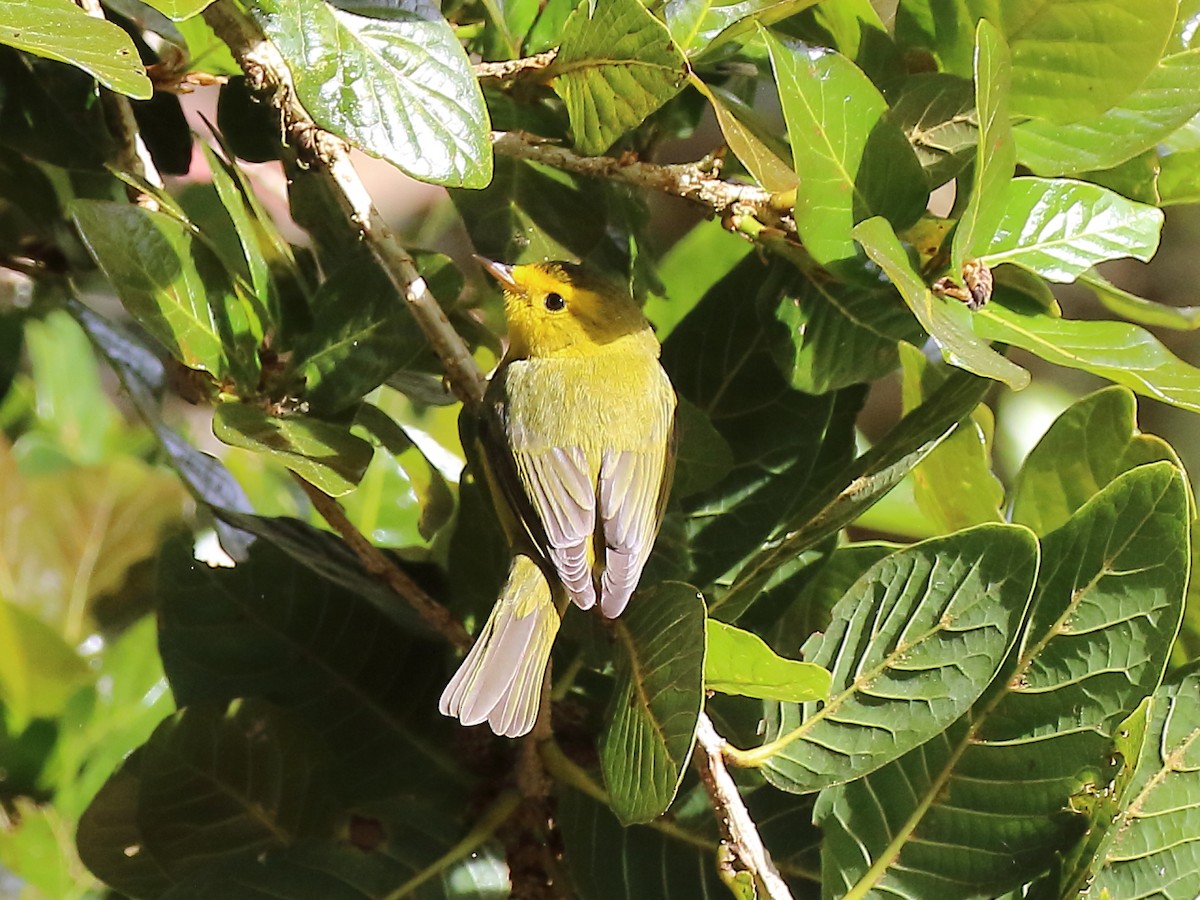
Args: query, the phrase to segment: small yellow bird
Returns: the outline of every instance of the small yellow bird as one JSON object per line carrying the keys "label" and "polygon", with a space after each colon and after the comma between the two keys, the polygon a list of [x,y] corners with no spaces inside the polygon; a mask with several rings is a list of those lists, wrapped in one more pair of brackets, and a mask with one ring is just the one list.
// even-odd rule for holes
{"label": "small yellow bird", "polygon": [[610,619],[622,613],[639,581],[660,527],[674,467],[675,393],[659,361],[660,346],[647,320],[626,290],[578,266],[559,262],[513,266],[480,259],[485,268],[503,285],[510,346],[486,391],[481,431],[488,479],[503,517],[506,509],[516,521],[506,523],[516,550],[509,577],[480,636],[441,696],[440,711],[469,725],[487,721],[496,733],[515,737],[530,731],[536,718],[544,673],[565,603],[555,598],[568,598],[584,610],[596,605]]}

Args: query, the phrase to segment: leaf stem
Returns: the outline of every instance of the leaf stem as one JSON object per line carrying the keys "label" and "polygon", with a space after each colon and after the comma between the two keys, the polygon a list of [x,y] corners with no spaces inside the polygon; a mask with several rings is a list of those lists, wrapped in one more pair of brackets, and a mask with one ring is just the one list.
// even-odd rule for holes
{"label": "leaf stem", "polygon": [[473,69],[477,78],[486,79],[507,80],[521,75],[527,72],[538,72],[546,69],[552,64],[558,53],[557,47],[529,57],[503,61],[491,62],[481,62],[474,65]]}
{"label": "leaf stem", "polygon": [[701,712],[697,725],[697,747],[704,752],[695,756],[694,763],[711,801],[728,855],[719,856],[719,866],[722,879],[732,885],[740,871],[749,872],[762,895],[773,900],[792,900],[792,893],[776,867],[736,786],[725,765],[725,749],[728,745],[705,712]]}

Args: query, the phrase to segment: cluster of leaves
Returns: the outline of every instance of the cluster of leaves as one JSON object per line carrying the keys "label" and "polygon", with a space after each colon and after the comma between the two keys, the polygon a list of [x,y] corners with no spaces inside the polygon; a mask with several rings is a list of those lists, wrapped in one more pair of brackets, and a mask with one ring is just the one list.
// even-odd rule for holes
{"label": "cluster of leaves", "polygon": [[[722,890],[713,810],[687,770],[702,709],[733,744],[743,798],[796,896],[1128,896],[1200,894],[1196,674],[1186,667],[1200,624],[1187,608],[1193,500],[1175,451],[1136,429],[1134,392],[1200,412],[1200,371],[1171,355],[1147,327],[1193,329],[1200,318],[1113,287],[1093,266],[1156,252],[1165,206],[1200,201],[1200,5],[1192,0],[937,3],[492,0],[434,8],[417,0],[109,1],[107,22],[61,0],[0,5],[0,261],[32,277],[32,291],[2,320],[6,507],[0,606],[3,796],[22,822],[0,860],[50,897],[94,889],[71,864],[60,835],[77,821],[81,861],[126,897],[507,897],[530,836],[512,827],[514,746],[479,740],[436,714],[436,696],[456,661],[448,648],[296,500],[286,469],[345,505],[348,517],[464,622],[482,621],[499,585],[507,552],[454,432],[456,412],[426,340],[316,161],[281,143],[276,115],[254,99],[218,32],[232,20],[263,31],[289,67],[296,98],[316,124],[419,179],[449,186],[454,211],[432,220],[464,228],[478,252],[512,262],[573,256],[623,273],[664,338],[663,361],[681,397],[679,466],[666,522],[637,599],[613,628],[572,613],[556,648],[553,733],[541,756],[555,783],[561,881],[581,897],[695,897]],[[531,159],[492,158],[491,126],[569,143],[580,154],[643,155],[692,132],[710,109],[731,153],[724,174],[770,191],[777,221],[745,213],[697,225],[665,255],[648,227],[644,196]],[[1071,405],[1004,488],[991,471],[989,387],[1030,382],[1005,345],[1116,383]],[[96,85],[132,97],[142,135],[162,172],[187,171],[195,143],[171,94],[153,87],[223,75],[216,141],[198,145],[211,181],[171,194],[106,166],[126,138],[96,102]],[[495,298],[438,252],[415,253],[424,280],[482,363],[494,360],[495,340],[466,309],[495,317]],[[183,507],[145,457],[173,467],[236,566],[198,564],[190,535],[163,541],[152,583],[121,587]],[[869,384],[900,370],[906,415],[881,441],[859,453],[854,426]],[[289,244],[238,160],[279,159],[306,247]],[[969,265],[995,269],[992,303],[975,312],[929,287]],[[85,341],[110,365],[146,429],[125,429],[97,386]],[[222,462],[179,434],[174,396],[211,409]],[[1120,321],[1065,318],[1046,283],[1080,282]],[[502,62],[554,49],[550,64],[481,88],[466,52]],[[888,542],[845,542],[881,499],[908,503]],[[157,623],[102,613],[109,594],[153,597]],[[102,276],[122,305],[120,318],[76,297]],[[947,218],[928,214],[931,193],[953,183],[957,196]],[[49,557],[83,521],[94,526],[75,556]],[[736,896],[766,895],[762,882],[721,869]],[[90,507],[137,522],[136,543]],[[17,378],[11,362],[24,344],[34,372]],[[783,123],[762,114],[776,97]]]}

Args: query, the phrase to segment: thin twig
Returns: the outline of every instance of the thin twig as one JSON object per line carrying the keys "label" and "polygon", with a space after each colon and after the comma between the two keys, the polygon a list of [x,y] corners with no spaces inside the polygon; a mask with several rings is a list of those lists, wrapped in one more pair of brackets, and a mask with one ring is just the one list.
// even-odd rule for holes
{"label": "thin twig", "polygon": [[320,128],[297,100],[287,64],[272,43],[267,40],[256,24],[228,0],[217,0],[202,15],[209,26],[228,45],[245,74],[250,88],[264,98],[279,112],[288,142],[300,153],[304,164],[330,181],[335,199],[365,244],[375,256],[399,295],[405,298],[416,321],[445,368],[452,390],[467,405],[476,405],[482,397],[486,381],[461,337],[457,334],[415,266],[414,261],[380,215],[352,163],[347,142]]}
{"label": "thin twig", "polygon": [[477,78],[486,79],[507,80],[529,72],[541,71],[549,67],[557,56],[557,47],[532,56],[513,60],[492,62],[481,62],[474,65],[474,72]]}
{"label": "thin twig", "polygon": [[431,597],[350,522],[339,503],[300,476],[292,474],[319,513],[342,537],[371,575],[382,580],[394,592],[406,600],[422,619],[457,648],[463,650],[470,647],[472,640],[463,627],[444,607]]}
{"label": "thin twig", "polygon": [[720,859],[723,877],[731,882],[741,870],[747,872],[770,900],[792,900],[791,890],[781,876],[764,844],[739,792],[725,765],[723,753],[725,742],[706,713],[701,712],[697,728],[697,746],[704,753],[695,757],[695,764],[714,808],[728,856]]}
{"label": "thin twig", "polygon": [[760,187],[723,180],[704,167],[693,163],[663,165],[606,156],[581,156],[567,148],[526,132],[492,132],[491,138],[494,150],[499,154],[541,163],[576,174],[605,178],[687,199],[704,206],[717,215],[761,214],[773,223],[788,214],[794,201],[794,193],[774,194]]}
{"label": "thin twig", "polygon": [[[135,175],[155,187],[162,188],[163,181],[142,138],[128,97],[113,91],[101,90],[100,94],[106,120],[116,146],[116,155],[112,162],[119,171]],[[99,0],[77,0],[79,6],[90,16],[101,19],[106,18]],[[152,196],[140,192],[131,198],[139,205],[149,209],[158,209],[158,203]]]}

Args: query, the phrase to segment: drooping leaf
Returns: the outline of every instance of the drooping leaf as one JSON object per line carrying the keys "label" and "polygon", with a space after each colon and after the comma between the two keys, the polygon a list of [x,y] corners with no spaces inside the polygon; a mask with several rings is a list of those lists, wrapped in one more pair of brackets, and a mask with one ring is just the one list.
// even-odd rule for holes
{"label": "drooping leaf", "polygon": [[92,75],[105,87],[140,100],[149,99],[154,91],[132,40],[122,29],[102,17],[94,18],[70,0],[22,0],[22,2],[0,4],[0,42],[31,53],[77,66]]}
{"label": "drooping leaf", "polygon": [[[160,644],[164,667],[180,704],[225,703],[232,697],[264,697],[299,714],[329,747],[337,764],[326,775],[348,801],[362,802],[410,789],[414,772],[424,772],[434,789],[453,799],[467,779],[450,756],[439,751],[452,725],[436,713],[436,695],[442,676],[430,663],[432,648],[419,643],[354,590],[313,573],[331,565],[304,567],[291,555],[263,541],[257,541],[247,562],[232,569],[209,569],[193,563],[187,547],[171,544],[160,562],[160,580],[164,584]],[[314,556],[323,549],[321,541],[308,540]]]}
{"label": "drooping leaf", "polygon": [[710,618],[707,622],[707,643],[704,678],[706,690],[785,702],[801,703],[826,698],[829,688],[829,672],[820,666],[778,656],[758,635]]}
{"label": "drooping leaf", "polygon": [[697,720],[704,703],[705,616],[703,598],[689,585],[667,582],[634,597],[627,611],[614,624],[621,650],[609,722],[600,741],[601,766],[613,811],[624,824],[650,821],[663,813],[674,798],[692,751]]}
{"label": "drooping leaf", "polygon": [[993,304],[976,314],[975,328],[981,336],[1025,349],[1054,364],[1091,372],[1128,387],[1138,393],[1184,409],[1200,410],[1200,371],[1174,356],[1150,333],[1139,327],[1121,322],[1070,320],[1022,312]]}
{"label": "drooping leaf", "polygon": [[1077,276],[1077,282],[1091,289],[1097,300],[1111,312],[1118,314],[1123,318],[1141,325],[1187,331],[1200,328],[1200,306],[1173,306],[1142,298],[1114,285],[1096,272],[1088,272]]}
{"label": "drooping leaf", "polygon": [[1011,521],[1026,525],[1039,534],[1047,534],[1066,523],[1079,507],[1123,472],[1151,462],[1168,461],[1180,465],[1174,451],[1161,438],[1139,433],[1136,422],[1136,400],[1127,388],[1113,386],[1098,391],[1074,403],[1056,419],[1027,457],[1017,476],[1012,503]]}
{"label": "drooping leaf", "polygon": [[249,6],[253,15],[288,63],[299,100],[316,122],[368,153],[383,158],[417,179],[457,187],[483,187],[491,180],[492,164],[487,110],[469,62],[451,27],[433,5],[417,0],[362,0],[333,6],[318,0],[254,0]]}
{"label": "drooping leaf", "polygon": [[1004,213],[1006,187],[1012,175],[1016,154],[1009,114],[1009,91],[1012,74],[1012,62],[1009,49],[1001,33],[988,20],[981,20],[977,25],[974,70],[977,134],[977,149],[970,196],[953,237],[950,267],[954,276],[961,272],[964,260],[979,256],[991,242]]}
{"label": "drooping leaf", "polygon": [[833,682],[825,703],[768,705],[766,744],[750,752],[774,785],[799,794],[857,778],[888,763],[938,734],[959,716],[985,691],[1015,640],[1031,595],[1038,564],[1038,545],[1028,530],[1002,525],[985,525],[899,551],[871,568],[834,607],[828,630],[809,639],[802,649],[806,660],[830,668]]}
{"label": "drooping leaf", "polygon": [[331,496],[339,496],[351,490],[363,476],[374,450],[369,443],[353,435],[347,427],[300,415],[284,417],[272,415],[258,407],[242,403],[227,402],[218,405],[213,418],[213,430],[217,437],[230,445],[268,454]]}
{"label": "drooping leaf", "polygon": [[67,700],[76,689],[90,680],[90,670],[84,661],[56,631],[30,613],[0,597],[0,695],[11,731],[21,731],[33,717],[52,718],[60,714]]}
{"label": "drooping leaf", "polygon": [[1020,161],[1038,175],[1051,176],[1111,168],[1154,146],[1200,111],[1200,52],[1200,48],[1164,58],[1137,89],[1119,104],[1096,118],[1089,118],[1067,125],[1031,120],[1016,127],[1014,131]]}
{"label": "drooping leaf", "polygon": [[694,566],[693,578],[702,585],[724,577],[769,537],[808,496],[825,484],[825,477],[851,450],[853,417],[859,401],[859,388],[816,397],[793,390],[781,376],[770,349],[756,305],[769,309],[777,305],[790,270],[785,263],[777,262],[768,267],[748,256],[712,287],[673,332],[663,349],[663,363],[677,391],[704,412],[733,452],[733,468],[715,487],[691,496],[685,504],[687,539]]}
{"label": "drooping leaf", "polygon": [[888,222],[878,217],[856,225],[853,235],[867,253],[885,272],[925,330],[937,341],[947,362],[982,376],[998,380],[1018,389],[1029,383],[1029,373],[991,348],[973,327],[974,321],[971,314],[963,304],[951,299],[936,297],[913,266]]}
{"label": "drooping leaf", "polygon": [[1000,218],[990,243],[985,243],[979,257],[991,268],[1008,261],[1034,272],[1051,281],[1067,283],[1101,261],[1126,257],[1148,261],[1157,250],[1163,219],[1161,210],[1125,198],[1101,186],[1073,180],[1021,177],[1010,182],[1005,194]]}
{"label": "drooping leaf", "polygon": [[794,214],[799,235],[817,263],[824,265],[853,257],[856,253],[850,233],[854,224],[877,214],[901,228],[915,221],[926,203],[927,193],[919,163],[900,129],[885,117],[888,105],[864,73],[845,57],[831,51],[806,51],[787,46],[768,33],[765,37],[770,54],[798,175],[801,179]]}
{"label": "drooping leaf", "polygon": [[741,119],[728,99],[710,87],[693,74],[690,79],[691,85],[701,92],[710,103],[726,143],[740,162],[764,189],[773,192],[781,192],[794,189],[800,184],[790,161],[786,161],[749,127]]}

